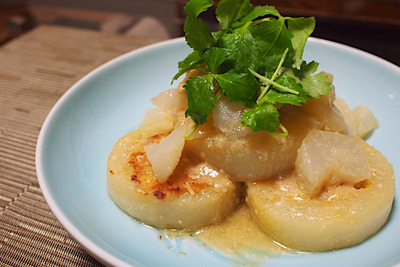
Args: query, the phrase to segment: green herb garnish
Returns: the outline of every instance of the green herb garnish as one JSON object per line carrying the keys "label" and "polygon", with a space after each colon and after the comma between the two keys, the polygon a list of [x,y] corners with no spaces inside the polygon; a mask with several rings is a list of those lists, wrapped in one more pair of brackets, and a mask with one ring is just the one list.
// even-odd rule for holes
{"label": "green herb garnish", "polygon": [[304,47],[308,38],[315,28],[315,21],[314,17],[306,18],[298,18],[284,17],[272,6],[253,6],[249,0],[221,0],[216,9],[216,16],[221,30],[212,34],[199,16],[213,6],[213,0],[191,0],[185,5],[186,18],[184,28],[186,41],[194,51],[179,63],[179,71],[172,80],[178,79],[183,74],[194,69],[201,69],[205,75],[191,77],[185,84],[188,106],[185,115],[191,117],[197,125],[207,122],[207,117],[213,110],[222,92],[232,102],[242,103],[246,108],[240,123],[256,131],[264,130],[270,133],[284,136],[288,134],[286,129],[280,122],[277,106],[288,104],[300,106],[313,97],[317,98],[328,93],[331,89],[327,74],[321,73],[315,74],[319,63],[313,61],[307,64],[302,58]]}

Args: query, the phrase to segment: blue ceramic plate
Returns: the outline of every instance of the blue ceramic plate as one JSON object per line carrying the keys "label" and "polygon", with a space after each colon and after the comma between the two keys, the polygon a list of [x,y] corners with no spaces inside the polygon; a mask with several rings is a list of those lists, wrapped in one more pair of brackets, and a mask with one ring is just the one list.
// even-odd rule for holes
{"label": "blue ceramic plate", "polygon": [[[192,239],[159,239],[160,231],[143,225],[130,218],[117,207],[108,196],[106,184],[106,166],[108,154],[119,137],[135,129],[141,121],[146,110],[151,108],[150,98],[171,87],[170,82],[177,69],[177,63],[190,52],[183,39],[179,38],[139,49],[114,59],[90,73],[71,88],[56,104],[45,121],[37,145],[37,173],[42,191],[51,209],[65,228],[86,250],[103,263],[118,266],[231,266],[236,264],[231,259],[200,244]],[[320,69],[332,73],[338,96],[345,99],[352,107],[362,103],[370,107],[380,122],[380,126],[367,141],[384,153],[394,166],[396,174],[400,174],[400,121],[400,68],[370,54],[332,42],[311,38],[307,44],[304,57],[308,61],[315,60],[320,62]],[[273,257],[255,265],[282,266],[390,266],[400,263],[400,207],[396,201],[390,219],[380,232],[362,244],[350,248],[328,252]],[[400,177],[397,181],[397,196],[400,195]]]}

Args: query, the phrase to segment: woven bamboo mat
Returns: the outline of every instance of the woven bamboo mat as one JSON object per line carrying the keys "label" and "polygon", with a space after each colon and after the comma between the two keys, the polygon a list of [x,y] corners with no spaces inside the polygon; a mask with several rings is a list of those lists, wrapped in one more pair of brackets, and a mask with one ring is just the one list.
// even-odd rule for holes
{"label": "woven bamboo mat", "polygon": [[43,121],[54,104],[66,90],[87,73],[103,63],[119,55],[152,42],[152,40],[130,36],[115,35],[55,26],[41,26],[0,48],[0,266],[96,266],[101,265],[82,249],[66,232],[50,210],[42,194],[37,180],[35,166],[35,151],[37,138]]}

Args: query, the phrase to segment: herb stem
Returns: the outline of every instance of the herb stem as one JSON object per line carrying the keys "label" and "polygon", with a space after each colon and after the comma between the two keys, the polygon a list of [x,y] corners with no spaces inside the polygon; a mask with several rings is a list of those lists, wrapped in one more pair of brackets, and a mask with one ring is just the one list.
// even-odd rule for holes
{"label": "herb stem", "polygon": [[240,27],[240,31],[243,35],[247,30],[248,28],[252,23],[252,21],[250,21],[246,22],[243,26]]}
{"label": "herb stem", "polygon": [[[286,58],[287,54],[289,50],[290,49],[286,48],[276,69],[272,77],[271,78],[272,81],[276,80],[275,79],[278,75]],[[257,101],[257,105],[259,105],[259,106],[265,101],[264,96],[267,92],[269,89],[271,85],[271,83],[268,83],[264,88],[262,92],[258,98]]]}
{"label": "herb stem", "polygon": [[270,79],[265,77],[250,69],[249,70],[253,75],[257,77],[262,81],[268,85],[269,84],[270,84],[278,88],[279,88],[284,91],[297,95],[299,94],[299,92],[284,86],[278,83],[277,83]]}
{"label": "herb stem", "polygon": [[189,138],[197,128],[198,126],[198,124],[196,124],[191,130],[187,132],[184,136],[185,141],[187,141]]}
{"label": "herb stem", "polygon": [[254,24],[256,24],[266,21],[271,21],[271,19],[269,18],[261,18],[263,19],[255,20],[254,19]]}
{"label": "herb stem", "polygon": [[214,99],[214,103],[215,103],[219,101],[223,94],[222,90],[220,88],[215,95]]}
{"label": "herb stem", "polygon": [[281,123],[278,127],[282,130],[282,133],[274,132],[270,134],[277,136],[286,137],[288,136],[288,131]]}

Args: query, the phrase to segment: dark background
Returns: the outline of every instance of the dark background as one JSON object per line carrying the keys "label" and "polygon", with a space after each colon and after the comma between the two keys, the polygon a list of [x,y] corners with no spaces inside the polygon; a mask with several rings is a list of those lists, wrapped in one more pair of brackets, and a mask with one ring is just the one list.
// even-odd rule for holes
{"label": "dark background", "polygon": [[[0,0],[0,46],[21,34],[30,30],[42,24],[52,24],[91,29],[99,31],[111,31],[123,34],[128,34],[129,30],[144,16],[154,17],[167,29],[169,38],[183,36],[182,28],[184,17],[183,7],[186,1],[182,0],[35,0],[28,1],[15,0]],[[264,4],[274,5],[282,14],[288,16],[315,16],[317,20],[317,25],[313,36],[334,41],[352,46],[374,54],[400,66],[400,0],[302,0],[273,0],[269,1],[252,0],[253,5]],[[202,17],[211,28],[215,28],[216,24],[212,16],[206,16]]]}

